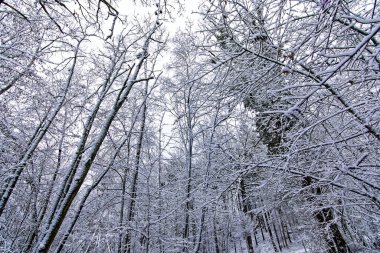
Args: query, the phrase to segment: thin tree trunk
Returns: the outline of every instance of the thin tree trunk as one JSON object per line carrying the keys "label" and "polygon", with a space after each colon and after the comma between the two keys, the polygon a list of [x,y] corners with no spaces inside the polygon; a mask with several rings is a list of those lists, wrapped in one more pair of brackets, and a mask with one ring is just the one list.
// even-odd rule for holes
{"label": "thin tree trunk", "polygon": [[114,163],[116,159],[119,154],[121,149],[125,144],[127,140],[127,138],[125,138],[119,146],[116,151],[108,165],[104,171],[96,180],[86,191],[80,202],[78,207],[75,213],[75,215],[70,224],[68,230],[64,233],[63,237],[60,242],[55,251],[55,253],[60,253],[63,248],[75,225],[80,216],[81,212],[82,211],[87,199],[91,193],[99,184],[104,177],[113,166]]}
{"label": "thin tree trunk", "polygon": [[275,234],[275,235],[278,245],[279,250],[281,253],[282,249],[281,242],[279,238],[278,233],[277,231],[275,222],[272,220],[271,219],[272,223],[271,221],[273,228],[273,230]]}
{"label": "thin tree trunk", "polygon": [[287,227],[285,223],[281,220],[280,221],[280,232],[281,232],[284,245],[284,247],[288,248],[289,246],[288,241],[287,243],[287,238],[286,231]]}
{"label": "thin tree trunk", "polygon": [[52,181],[51,181],[48,189],[48,193],[46,195],[46,200],[42,207],[37,220],[36,228],[28,238],[26,245],[23,251],[24,252],[29,252],[29,251],[32,247],[33,242],[35,239],[38,233],[38,228],[39,228],[46,213],[51,196],[53,191],[54,185],[58,175],[58,172],[61,166],[62,153],[62,149],[65,136],[66,136],[65,131],[67,120],[67,112],[65,112],[65,116],[64,119],[62,132],[63,132],[62,136],[59,142],[58,151],[57,163],[53,176]]}
{"label": "thin tree trunk", "polygon": [[205,216],[207,211],[207,207],[203,207],[202,210],[201,216],[200,223],[196,238],[195,245],[195,246],[192,252],[194,253],[198,253],[200,249],[202,238],[203,229],[204,225]]}
{"label": "thin tree trunk", "polygon": [[[141,154],[144,134],[145,129],[146,119],[147,105],[145,100],[143,105],[141,123],[138,140],[135,158],[134,170],[134,174],[131,187],[131,195],[128,212],[127,213],[127,220],[129,224],[134,220],[135,213],[135,209],[137,193],[137,183],[141,158]],[[124,245],[124,252],[131,253],[131,231],[132,230],[128,229],[125,236]],[[144,94],[146,99],[148,93],[148,80],[146,83]]]}
{"label": "thin tree trunk", "polygon": [[38,222],[37,205],[38,201],[37,200],[37,190],[35,185],[33,181],[30,183],[31,189],[31,197],[32,195],[30,209],[33,209],[29,211],[29,212],[31,216],[32,223],[31,228],[32,233],[28,236],[25,248],[23,251],[24,252],[25,252],[31,248],[31,245],[37,232],[38,228]]}
{"label": "thin tree trunk", "polygon": [[215,253],[219,253],[221,252],[219,248],[218,236],[217,231],[215,218],[213,223],[214,227],[213,225],[214,236],[215,252]]}
{"label": "thin tree trunk", "polygon": [[130,135],[129,138],[127,146],[127,157],[126,168],[124,168],[124,172],[122,180],[122,186],[121,203],[120,207],[119,226],[119,230],[118,247],[117,251],[118,253],[122,253],[123,239],[123,234],[124,211],[126,195],[126,183],[129,169],[128,169],[130,153]]}
{"label": "thin tree trunk", "polygon": [[[245,187],[244,181],[242,178],[240,181],[240,191],[241,191],[243,211],[246,216],[251,218],[249,212],[251,209]],[[252,253],[254,252],[253,247],[253,242],[252,237],[250,232],[245,238],[248,249],[248,253]]]}
{"label": "thin tree trunk", "polygon": [[[328,248],[328,253],[350,253],[350,250],[343,236],[340,231],[338,225],[334,221],[335,218],[333,209],[329,207],[321,209],[315,212],[315,217],[319,224],[326,232],[325,236]],[[313,181],[312,177],[303,177],[303,185],[306,187],[312,185]],[[318,186],[314,191],[316,195],[322,195],[322,190],[320,186]],[[313,198],[310,198],[308,200],[312,202]]]}
{"label": "thin tree trunk", "polygon": [[258,220],[259,218],[260,229],[262,237],[262,240],[265,241],[264,231],[262,230],[265,228],[263,215],[259,215]]}
{"label": "thin tree trunk", "polygon": [[[127,192],[126,189],[127,189],[126,184],[129,171],[130,151],[130,146],[133,129],[137,120],[136,116],[129,130],[128,134],[126,138],[127,142],[127,156],[126,167],[123,174],[122,181],[121,206],[120,204],[119,228],[118,245],[117,251],[118,253],[122,253],[123,251],[123,238],[124,232],[123,234],[124,218],[124,211]],[[139,108],[138,113],[141,112]],[[144,107],[144,104],[141,106]]]}
{"label": "thin tree trunk", "polygon": [[275,252],[279,252],[279,251],[276,245],[270,225],[268,216],[266,212],[264,214],[265,221],[267,228],[271,241],[273,248]]}
{"label": "thin tree trunk", "polygon": [[[103,85],[102,84],[103,89],[98,100],[89,116],[86,121],[84,125],[84,129],[80,139],[79,143],[76,148],[75,154],[69,166],[68,165],[69,169],[64,178],[57,192],[59,193],[54,202],[51,209],[49,216],[46,220],[45,227],[45,231],[47,231],[53,219],[56,212],[60,207],[64,198],[73,182],[74,176],[76,173],[85,150],[85,146],[97,114],[103,101],[106,96],[108,91],[114,82],[116,78],[111,79],[112,72],[111,70]],[[111,68],[112,70],[116,65],[116,60]],[[119,68],[117,72],[119,72]]]}
{"label": "thin tree trunk", "polygon": [[[159,198],[158,203],[159,201],[158,220],[162,219],[161,218],[163,204],[162,195],[162,189],[164,185],[162,181],[162,151],[163,153],[162,146],[162,126],[165,115],[165,113],[164,113],[161,118],[160,122],[159,133],[159,151],[158,170],[158,192]],[[164,253],[164,249],[161,238],[163,236],[161,222],[160,222],[158,226],[159,226],[159,236],[158,240],[159,246],[159,251],[160,253]]]}
{"label": "thin tree trunk", "polygon": [[[95,159],[98,152],[117,113],[127,98],[133,86],[136,82],[138,74],[146,57],[140,57],[137,61],[137,63],[132,70],[131,74],[128,79],[124,82],[123,87],[120,91],[116,100],[110,112],[106,118],[100,132],[95,140],[87,158],[83,164],[84,164],[81,170],[74,180],[74,183],[61,202],[62,203],[57,211],[56,211],[51,223],[43,237],[39,241],[34,251],[36,253],[40,253],[47,252],[52,244],[73,201],[84,181]],[[144,49],[147,52],[150,39],[157,27],[156,25],[151,31],[145,42]]]}
{"label": "thin tree trunk", "polygon": [[73,63],[71,67],[69,75],[62,93],[58,95],[57,101],[51,110],[47,114],[43,121],[41,122],[34,135],[30,141],[26,150],[19,162],[15,166],[12,170],[12,175],[8,178],[6,182],[6,186],[1,195],[0,202],[0,218],[4,211],[8,201],[18,181],[18,180],[27,164],[28,161],[32,156],[38,145],[45,135],[56,116],[62,107],[72,82],[77,61],[77,56],[79,51],[79,47],[83,39],[78,42],[73,59]]}
{"label": "thin tree trunk", "polygon": [[[186,110],[187,110],[186,114],[187,132],[187,140],[188,142],[186,152],[186,162],[187,178],[186,195],[185,218],[185,224],[183,233],[183,237],[186,241],[189,237],[190,233],[190,211],[192,210],[191,197],[192,172],[193,145],[193,133],[192,124],[193,114],[191,106],[191,98],[192,92],[191,94],[192,87],[190,87],[186,99]],[[188,252],[188,247],[184,245],[183,252]]]}

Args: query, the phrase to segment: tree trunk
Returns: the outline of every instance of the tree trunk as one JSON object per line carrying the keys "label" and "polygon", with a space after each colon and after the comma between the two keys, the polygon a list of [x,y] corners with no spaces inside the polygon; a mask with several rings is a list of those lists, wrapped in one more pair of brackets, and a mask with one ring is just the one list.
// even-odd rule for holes
{"label": "tree trunk", "polygon": [[88,188],[83,196],[75,213],[75,215],[70,224],[67,230],[64,234],[63,237],[60,242],[55,251],[55,253],[60,253],[63,248],[75,225],[80,216],[81,212],[82,211],[87,199],[91,193],[99,184],[104,177],[113,166],[114,163],[121,149],[124,145],[127,140],[127,138],[122,141],[122,142],[119,146],[116,151],[104,172],[99,175],[99,176],[92,185]]}
{"label": "tree trunk", "polygon": [[265,221],[267,228],[271,241],[273,248],[275,252],[279,252],[279,251],[276,245],[273,235],[270,225],[268,216],[266,212],[264,212]]}
{"label": "tree trunk", "polygon": [[[327,208],[323,208],[315,212],[315,217],[319,224],[323,229],[323,231],[327,231],[325,233],[326,242],[328,247],[328,253],[350,253],[350,250],[343,236],[340,231],[338,225],[334,221],[335,217],[334,216],[334,210],[329,207]],[[303,184],[305,187],[313,185],[313,179],[310,177],[303,177]],[[316,195],[322,195],[322,190],[320,186],[318,186],[313,190]],[[315,198],[309,198],[308,201],[313,201]]]}
{"label": "tree trunk", "polygon": [[128,169],[130,153],[130,139],[128,140],[127,149],[127,157],[126,168],[124,168],[124,172],[122,180],[122,185],[121,202],[120,207],[119,226],[119,230],[118,247],[117,251],[118,253],[122,253],[123,245],[123,238],[124,214],[125,200],[127,192],[126,191],[126,183],[129,169]]}
{"label": "tree trunk", "polygon": [[48,191],[45,198],[46,199],[44,202],[38,217],[36,227],[34,231],[28,237],[25,248],[24,248],[23,252],[29,252],[33,245],[33,241],[34,241],[38,233],[38,228],[39,228],[46,213],[48,206],[53,190],[58,174],[58,172],[61,166],[62,154],[62,148],[65,136],[66,136],[66,130],[67,116],[67,112],[65,112],[65,116],[64,119],[62,132],[63,132],[62,136],[60,139],[58,148],[58,152],[57,163],[53,176],[52,180],[49,185]]}
{"label": "tree trunk", "polygon": [[[251,209],[245,187],[244,181],[242,178],[240,181],[240,188],[242,199],[243,212],[245,215],[246,216],[251,218],[251,216],[249,213],[249,212]],[[250,232],[245,238],[248,250],[248,253],[252,253],[254,252],[253,247],[253,242],[251,234],[251,230]]]}
{"label": "tree trunk", "polygon": [[[186,162],[185,167],[187,171],[186,197],[185,216],[185,224],[183,232],[183,238],[188,241],[190,234],[190,212],[192,209],[191,197],[192,177],[192,170],[193,148],[193,143],[194,139],[193,137],[192,120],[194,116],[192,111],[191,98],[192,92],[191,94],[192,87],[190,87],[187,95],[185,108],[186,112],[187,137],[186,158]],[[187,253],[188,248],[185,244],[182,251]]]}
{"label": "tree trunk", "polygon": [[78,42],[73,59],[73,63],[71,67],[69,75],[64,88],[63,89],[62,94],[59,94],[56,102],[39,125],[30,141],[29,141],[27,149],[18,163],[12,170],[12,174],[6,181],[6,185],[3,190],[1,194],[0,203],[0,218],[4,211],[8,201],[18,181],[18,180],[27,164],[28,161],[32,156],[38,145],[45,135],[56,116],[62,107],[72,82],[71,82],[74,75],[74,71],[76,66],[77,60],[77,56],[79,51],[79,47],[83,39]]}
{"label": "tree trunk", "polygon": [[[36,253],[48,252],[48,251],[62,224],[74,199],[82,185],[95,159],[98,152],[117,113],[127,98],[133,86],[137,81],[137,77],[145,58],[142,57],[138,59],[136,64],[131,71],[131,75],[127,78],[123,85],[123,87],[119,92],[116,100],[110,112],[106,118],[100,132],[95,140],[86,160],[81,170],[74,180],[74,184],[63,198],[62,203],[55,213],[51,223],[48,227],[43,237],[39,241],[34,251]],[[149,41],[155,30],[155,27],[148,36],[145,42],[144,48],[148,50]]]}
{"label": "tree trunk", "polygon": [[[146,102],[146,98],[148,94],[148,81],[146,81],[145,92],[144,91],[145,100],[143,105],[141,123],[138,140],[136,153],[135,158],[134,170],[134,174],[131,187],[131,197],[127,214],[127,220],[129,224],[134,220],[135,213],[135,209],[137,193],[137,183],[139,172],[139,168],[140,164],[142,147],[145,127],[146,115],[147,107]],[[132,230],[128,229],[125,236],[124,245],[124,252],[131,253],[131,231]]]}

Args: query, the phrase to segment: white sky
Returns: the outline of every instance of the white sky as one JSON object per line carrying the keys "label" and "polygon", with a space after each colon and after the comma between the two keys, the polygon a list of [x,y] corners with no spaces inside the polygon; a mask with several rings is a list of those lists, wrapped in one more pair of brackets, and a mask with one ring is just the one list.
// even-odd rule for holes
{"label": "white sky", "polygon": [[[192,13],[198,11],[198,7],[201,1],[202,0],[179,0],[184,3],[182,3],[182,12],[178,13],[179,6],[176,3],[174,7],[177,9],[171,9],[171,15],[173,19],[171,20],[166,19],[167,15],[164,13],[162,22],[167,29],[168,33],[174,33],[179,28],[183,28],[185,24],[187,19],[191,19],[191,20],[196,22],[198,14]],[[123,0],[119,3],[119,7],[123,6],[123,2],[129,2],[126,6],[130,8],[120,8],[122,14],[130,15],[134,15],[143,17],[149,14],[153,15],[157,8],[155,4],[150,5],[152,6],[147,7],[137,3],[134,5],[130,5],[130,0]],[[156,2],[163,2],[162,0]]]}
{"label": "white sky", "polygon": [[[199,14],[193,13],[198,11],[198,6],[202,0],[181,0],[183,3],[183,9],[181,13],[178,13],[178,10],[172,10],[171,15],[172,19],[165,19],[166,14],[164,12],[162,15],[162,19],[161,21],[165,30],[169,35],[172,38],[176,33],[179,29],[184,29],[187,21],[190,20],[196,24],[199,19]],[[157,9],[155,3],[150,6],[143,6],[137,0],[135,4],[130,0],[122,0],[117,3],[117,9],[121,15],[127,16],[127,19],[133,19],[135,18],[143,20],[150,15],[150,16],[155,18],[154,14]],[[163,135],[167,137],[172,135],[174,126],[175,118],[170,112],[166,112],[163,122]],[[159,69],[164,69],[165,64],[169,63],[171,57],[170,50],[168,50],[158,64]],[[88,51],[101,46],[96,42],[94,38],[88,46]],[[116,23],[114,34],[115,34],[121,31],[122,27],[120,23]],[[109,26],[112,24],[112,19],[109,19]],[[106,32],[108,28],[105,28],[104,31]],[[167,141],[169,139],[163,138]]]}

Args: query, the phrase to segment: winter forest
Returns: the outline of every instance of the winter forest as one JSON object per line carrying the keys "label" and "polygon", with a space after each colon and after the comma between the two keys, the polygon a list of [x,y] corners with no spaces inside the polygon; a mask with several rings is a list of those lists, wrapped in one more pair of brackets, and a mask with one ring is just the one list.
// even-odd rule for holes
{"label": "winter forest", "polygon": [[55,252],[142,253],[380,253],[380,1],[374,0],[110,0],[0,0],[0,252],[33,253]]}

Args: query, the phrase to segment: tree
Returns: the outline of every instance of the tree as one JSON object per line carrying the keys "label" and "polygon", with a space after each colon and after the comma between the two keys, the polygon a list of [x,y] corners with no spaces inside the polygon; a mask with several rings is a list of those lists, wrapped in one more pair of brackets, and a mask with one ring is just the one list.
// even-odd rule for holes
{"label": "tree", "polygon": [[126,14],[119,1],[22,1],[0,0],[0,70],[4,74],[0,84],[0,252],[190,252],[194,253],[219,252],[245,253],[294,251],[349,252],[378,252],[379,188],[379,60],[379,3],[375,1],[289,1],[269,0],[247,1],[204,1],[199,7],[198,18],[175,32],[164,27],[183,7],[179,1],[146,1],[128,2],[139,12]]}
{"label": "tree", "polygon": [[[284,164],[277,168],[286,172],[285,176],[297,175],[303,177],[304,183],[297,186],[312,189],[314,196],[304,199],[313,202],[314,206],[310,210],[317,220],[327,232],[327,246],[331,252],[345,252],[347,247],[344,238],[341,234],[344,229],[344,218],[340,219],[343,223],[337,224],[334,217],[340,213],[334,206],[343,202],[341,198],[336,199],[335,204],[327,203],[325,198],[342,190],[351,192],[356,200],[365,196],[376,210],[377,202],[372,191],[378,187],[372,182],[365,182],[371,185],[364,189],[347,187],[347,183],[353,181],[344,176],[334,160],[344,164],[349,160],[355,164],[361,159],[360,155],[352,149],[352,145],[361,146],[363,152],[369,148],[361,139],[371,140],[373,147],[377,145],[378,133],[375,129],[376,121],[364,123],[372,106],[365,107],[361,99],[372,101],[373,81],[358,81],[360,88],[351,79],[373,76],[367,72],[375,58],[365,55],[375,50],[377,44],[376,35],[379,29],[372,22],[375,11],[373,3],[364,2],[360,5],[363,9],[355,8],[353,2],[349,3],[341,1],[318,4],[305,2],[293,7],[290,2],[268,1],[259,1],[254,4],[244,4],[237,1],[225,1],[220,3],[213,2],[204,8],[207,12],[206,16],[211,22],[209,30],[216,38],[216,42],[222,50],[218,52],[217,58],[222,59],[240,54],[233,63],[232,77],[230,87],[238,89],[245,98],[246,106],[258,112],[256,126],[262,137],[263,142],[268,145],[268,154],[284,158]],[[368,18],[368,25],[362,24],[364,30],[347,27],[354,15]],[[347,37],[348,33],[353,33],[355,37]],[[332,166],[340,171],[330,170]],[[365,12],[366,7],[373,11]],[[359,183],[363,178],[357,177]],[[348,53],[341,52],[348,49]],[[365,169],[357,173],[364,173]],[[362,69],[365,73],[357,70]]]}

